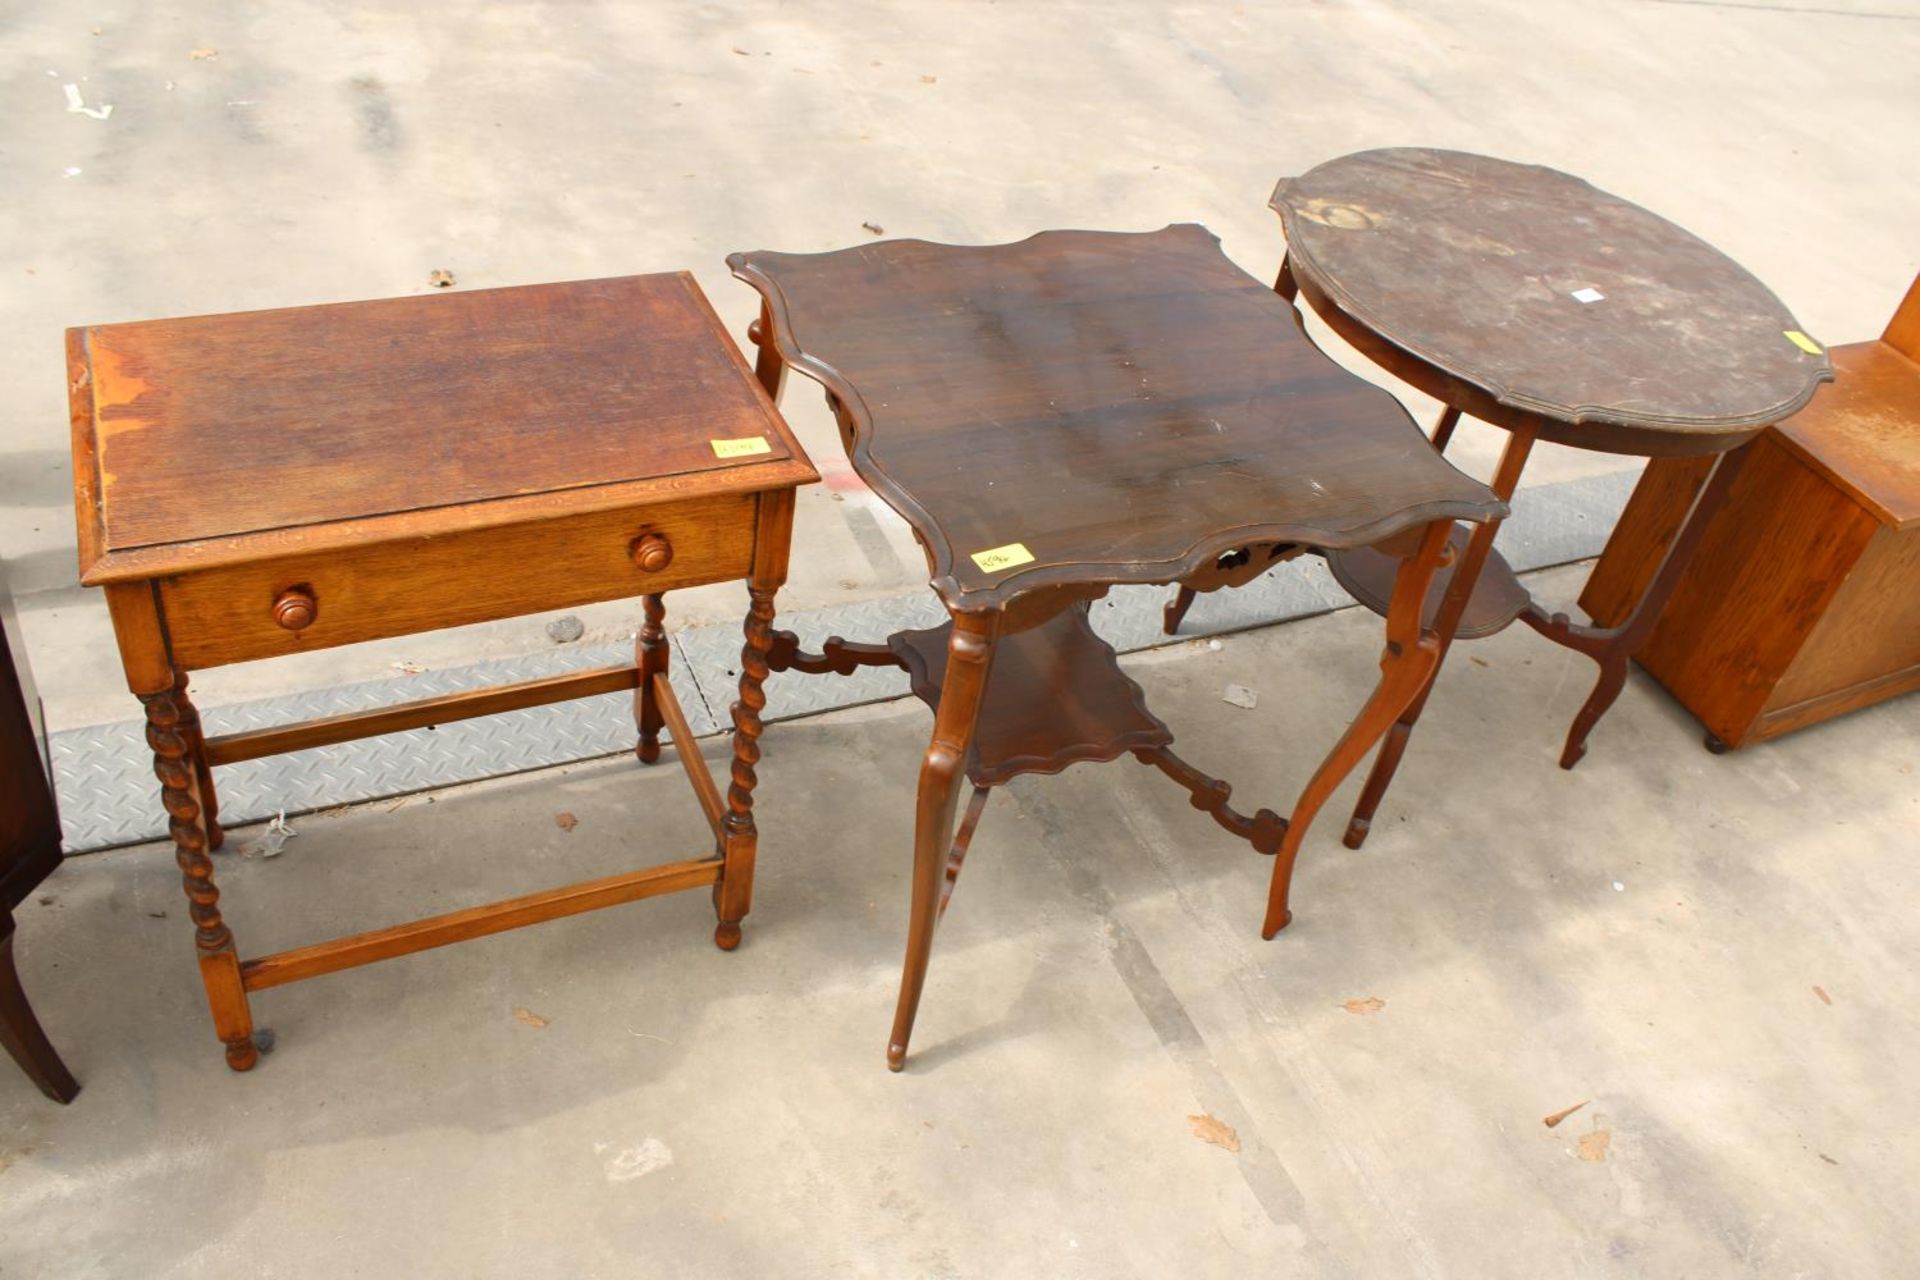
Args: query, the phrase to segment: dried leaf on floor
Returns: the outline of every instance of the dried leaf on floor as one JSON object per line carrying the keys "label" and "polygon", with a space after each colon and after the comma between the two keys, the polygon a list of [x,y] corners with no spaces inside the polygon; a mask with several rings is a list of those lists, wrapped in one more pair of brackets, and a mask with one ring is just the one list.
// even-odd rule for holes
{"label": "dried leaf on floor", "polygon": [[937,76],[924,74],[919,77],[922,84],[933,84],[937,82]]}
{"label": "dried leaf on floor", "polygon": [[578,820],[574,813],[563,811],[554,814],[554,822],[563,832],[569,832],[577,826]]}
{"label": "dried leaf on floor", "polygon": [[538,1029],[547,1027],[550,1023],[549,1019],[535,1013],[525,1007],[516,1007],[513,1012],[515,1018],[526,1025]]}
{"label": "dried leaf on floor", "polygon": [[456,282],[455,276],[450,270],[442,269],[436,269],[430,272],[429,279],[430,286],[437,288],[445,288],[452,287]]}
{"label": "dried leaf on floor", "polygon": [[190,59],[196,61],[210,61],[218,58],[218,50],[210,48],[197,48],[190,52]]}
{"label": "dried leaf on floor", "polygon": [[1579,1138],[1577,1155],[1581,1160],[1591,1162],[1601,1162],[1606,1160],[1611,1140],[1611,1131],[1603,1128],[1597,1128]]}
{"label": "dried leaf on floor", "polygon": [[1187,1116],[1194,1135],[1204,1141],[1221,1147],[1231,1152],[1238,1152],[1241,1148],[1240,1139],[1233,1128],[1209,1114]]}
{"label": "dried leaf on floor", "polygon": [[1822,986],[1815,984],[1812,988],[1813,993],[1825,1004],[1831,1006],[1833,1003],[1832,999]]}
{"label": "dried leaf on floor", "polygon": [[1380,1011],[1386,1003],[1382,998],[1370,996],[1365,998],[1356,998],[1345,1001],[1341,1007],[1346,1011],[1352,1014],[1364,1016],[1370,1016]]}
{"label": "dried leaf on floor", "polygon": [[867,221],[863,221],[861,225],[866,230],[875,235],[885,235],[884,228],[877,224]]}
{"label": "dried leaf on floor", "polygon": [[1476,655],[1470,655],[1470,661],[1474,664],[1484,668],[1491,665],[1488,661]]}
{"label": "dried leaf on floor", "polygon": [[732,47],[731,52],[740,56],[751,56],[747,51],[738,47]]}
{"label": "dried leaf on floor", "polygon": [[1584,1100],[1544,1117],[1542,1123],[1549,1128],[1553,1128],[1567,1118],[1587,1105],[1589,1100]]}

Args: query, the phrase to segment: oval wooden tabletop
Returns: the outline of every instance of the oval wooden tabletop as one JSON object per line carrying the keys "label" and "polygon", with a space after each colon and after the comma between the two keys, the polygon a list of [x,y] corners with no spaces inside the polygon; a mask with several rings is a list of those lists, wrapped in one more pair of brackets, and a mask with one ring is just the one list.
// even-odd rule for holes
{"label": "oval wooden tabletop", "polygon": [[1714,436],[1766,426],[1800,409],[1832,371],[1825,356],[1776,296],[1740,265],[1694,235],[1649,211],[1556,170],[1452,151],[1394,147],[1343,156],[1278,184],[1269,203],[1282,217],[1294,276],[1389,344],[1491,395],[1500,405],[1565,423],[1597,422],[1656,431]]}
{"label": "oval wooden tabletop", "polygon": [[1334,547],[1370,544],[1432,518],[1484,519],[1505,511],[1488,489],[1440,460],[1393,397],[1341,369],[1304,338],[1293,307],[1228,261],[1206,228],[1184,224],[1149,233],[1049,231],[1015,244],[964,248],[903,239],[821,254],[735,253],[728,264],[767,299],[779,352],[836,396],[852,426],[855,470],[915,526],[930,554],[934,588],[956,609],[992,608],[1039,585],[1175,581],[1233,545],[1268,540]]}

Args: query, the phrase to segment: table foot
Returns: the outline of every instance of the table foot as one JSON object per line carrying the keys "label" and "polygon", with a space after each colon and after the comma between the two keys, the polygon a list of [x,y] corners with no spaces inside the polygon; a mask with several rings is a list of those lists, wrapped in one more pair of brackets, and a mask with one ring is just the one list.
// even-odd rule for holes
{"label": "table foot", "polygon": [[638,734],[636,757],[642,764],[654,764],[661,756],[660,734],[665,721],[651,677],[668,672],[670,652],[664,629],[664,600],[661,594],[643,595],[644,622],[636,637],[636,664],[639,670],[639,682],[635,692],[634,712]]}
{"label": "table foot", "polygon": [[1709,732],[1704,736],[1703,745],[1707,751],[1716,755],[1723,755],[1733,750],[1732,746],[1713,733]]}
{"label": "table foot", "polygon": [[744,625],[738,697],[731,709],[733,733],[729,786],[725,798],[727,811],[722,823],[724,870],[714,892],[719,919],[714,941],[724,950],[730,950],[739,943],[740,922],[750,912],[752,883],[757,847],[757,832],[752,811],[757,764],[761,757],[762,715],[767,701],[763,684],[770,670],[768,656],[772,641],[771,623],[774,615],[774,591],[771,587],[750,586],[750,608]]}
{"label": "table foot", "polygon": [[[889,1068],[898,1071],[904,1063],[927,972],[933,940],[947,895],[948,869],[953,865],[954,821],[960,783],[965,771],[983,706],[1001,618],[999,614],[959,614],[952,623],[932,737],[921,766],[917,793],[912,897],[902,977],[888,1053]],[[976,823],[985,797],[978,794],[968,810]]]}
{"label": "table foot", "polygon": [[139,697],[146,711],[148,741],[154,753],[154,771],[162,786],[162,797],[193,922],[200,967],[216,1032],[225,1045],[226,1060],[231,1069],[242,1072],[254,1066],[258,1057],[247,994],[241,978],[233,937],[219,910],[219,892],[214,880],[193,752],[182,728],[181,704],[186,701],[184,682],[178,679],[173,687]]}
{"label": "table foot", "polygon": [[1343,845],[1352,850],[1361,849],[1370,830],[1370,818],[1352,816],[1343,836]]}
{"label": "table foot", "polygon": [[19,979],[13,956],[14,925],[11,915],[0,910],[0,1042],[27,1076],[49,1099],[63,1104],[71,1102],[79,1091],[79,1086],[47,1038],[30,1005]]}

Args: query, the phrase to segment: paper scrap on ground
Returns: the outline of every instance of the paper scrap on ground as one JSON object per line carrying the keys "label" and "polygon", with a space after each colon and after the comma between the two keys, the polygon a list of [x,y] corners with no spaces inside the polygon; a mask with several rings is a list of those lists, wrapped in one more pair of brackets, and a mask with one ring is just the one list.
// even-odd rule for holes
{"label": "paper scrap on ground", "polygon": [[70,83],[63,86],[69,112],[82,114],[98,120],[106,120],[111,114],[114,108],[110,103],[96,108],[86,106],[79,88],[77,84]]}
{"label": "paper scrap on ground", "polygon": [[1231,1152],[1237,1152],[1242,1148],[1237,1133],[1233,1128],[1209,1114],[1187,1116],[1193,1134],[1204,1141],[1221,1147]]}
{"label": "paper scrap on ground", "polygon": [[1248,710],[1256,709],[1258,697],[1255,691],[1245,686],[1234,684],[1227,684],[1223,693],[1223,702]]}
{"label": "paper scrap on ground", "polygon": [[265,858],[277,857],[283,852],[286,842],[298,833],[286,821],[285,810],[281,810],[267,825],[261,836],[242,852],[245,857],[259,856]]}
{"label": "paper scrap on ground", "polygon": [[649,1137],[636,1147],[622,1150],[606,1161],[606,1177],[609,1182],[622,1182],[636,1179],[670,1166],[673,1162],[673,1155],[670,1148],[657,1138]]}
{"label": "paper scrap on ground", "polygon": [[1576,300],[1584,304],[1588,304],[1603,300],[1605,295],[1593,288],[1589,287],[1572,291],[1571,296]]}

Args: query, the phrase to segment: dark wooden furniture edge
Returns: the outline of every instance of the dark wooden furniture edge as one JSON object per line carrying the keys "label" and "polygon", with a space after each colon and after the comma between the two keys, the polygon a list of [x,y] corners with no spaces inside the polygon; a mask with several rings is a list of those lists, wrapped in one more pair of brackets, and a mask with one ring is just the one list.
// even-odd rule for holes
{"label": "dark wooden furniture edge", "polygon": [[[1562,420],[1577,426],[1609,426],[1637,432],[1658,431],[1687,433],[1694,438],[1685,450],[1667,451],[1693,453],[1722,451],[1802,408],[1822,383],[1833,381],[1832,367],[1823,354],[1818,364],[1808,364],[1809,377],[1800,391],[1776,404],[1740,417],[1714,421],[1655,415],[1634,416],[1611,411],[1607,406],[1549,404],[1513,390],[1487,370],[1462,368],[1455,377],[1433,371],[1447,382],[1469,390],[1468,401],[1476,400],[1545,421],[1542,438],[1553,439],[1550,424]],[[1283,177],[1277,182],[1268,204],[1280,218],[1288,246],[1287,259],[1297,283],[1312,286],[1316,311],[1351,342],[1346,331],[1332,321],[1318,301],[1324,301],[1407,359],[1432,368],[1437,361],[1393,333],[1375,314],[1328,281],[1296,239],[1292,206],[1284,197],[1295,178]],[[1478,408],[1414,382],[1422,391],[1462,408],[1471,416],[1498,423],[1499,417],[1488,417]],[[1731,432],[1734,437],[1724,444],[1703,446],[1699,441],[1714,440]],[[1606,451],[1645,453],[1643,448]]]}
{"label": "dark wooden furniture edge", "polygon": [[[1370,545],[1445,517],[1479,522],[1508,514],[1504,502],[1437,501],[1403,509],[1388,517],[1350,529],[1336,530],[1305,525],[1252,522],[1195,542],[1184,553],[1157,561],[1080,563],[1011,570],[989,589],[963,589],[952,574],[958,557],[935,521],[869,453],[874,418],[855,387],[834,366],[801,350],[794,340],[786,299],[775,281],[753,263],[754,252],[735,252],[725,259],[732,273],[760,293],[772,321],[757,338],[761,343],[772,341],[784,362],[803,371],[823,385],[854,422],[848,452],[857,473],[920,532],[930,560],[930,584],[951,610],[969,612],[998,609],[1015,597],[1038,588],[1096,581],[1110,584],[1155,585],[1181,581],[1203,570],[1223,554],[1251,543],[1294,543],[1329,548]],[[1014,243],[1023,244],[1057,235],[1121,235],[1133,233],[1041,231]],[[1191,228],[1207,236],[1218,250],[1219,238],[1199,223],[1173,223],[1163,230]],[[939,246],[998,248],[1003,246]],[[936,244],[923,239],[908,243]]]}

